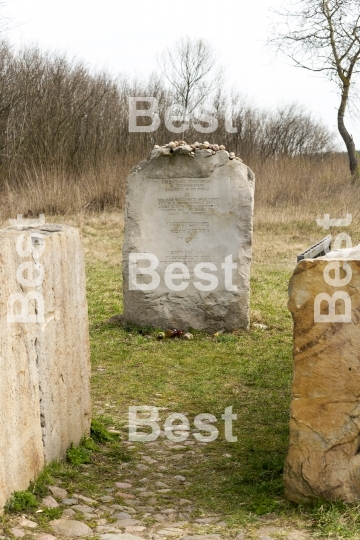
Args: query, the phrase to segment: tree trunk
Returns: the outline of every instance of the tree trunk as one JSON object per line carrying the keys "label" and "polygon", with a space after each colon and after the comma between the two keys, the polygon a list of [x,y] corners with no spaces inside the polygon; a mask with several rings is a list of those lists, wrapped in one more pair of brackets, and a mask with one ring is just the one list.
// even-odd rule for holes
{"label": "tree trunk", "polygon": [[349,159],[349,164],[351,173],[354,178],[358,175],[358,164],[357,160],[355,144],[352,137],[347,130],[345,126],[344,119],[349,93],[350,84],[343,86],[340,106],[338,110],[338,129],[342,138],[344,141],[346,146]]}

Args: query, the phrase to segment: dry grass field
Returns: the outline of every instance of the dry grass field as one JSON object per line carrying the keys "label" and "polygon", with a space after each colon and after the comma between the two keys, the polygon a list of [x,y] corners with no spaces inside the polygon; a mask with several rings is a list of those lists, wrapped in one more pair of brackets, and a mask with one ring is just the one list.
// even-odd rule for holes
{"label": "dry grass field", "polygon": [[[248,163],[256,175],[255,212],[255,223],[275,223],[311,221],[318,215],[330,212],[340,215],[351,212],[354,217],[358,216],[360,204],[360,185],[351,182],[346,154],[331,154],[326,156],[300,156],[292,158],[282,157],[278,159],[270,159],[262,163],[257,159]],[[124,203],[125,181],[130,169],[141,157],[131,155],[117,161],[105,162],[99,172],[89,171],[75,178],[65,172],[61,174],[50,169],[28,169],[26,176],[26,180],[14,188],[7,184],[0,192],[0,222],[22,213],[26,217],[32,217],[44,212],[47,216],[58,215],[65,216],[98,214],[116,212],[121,213]]]}

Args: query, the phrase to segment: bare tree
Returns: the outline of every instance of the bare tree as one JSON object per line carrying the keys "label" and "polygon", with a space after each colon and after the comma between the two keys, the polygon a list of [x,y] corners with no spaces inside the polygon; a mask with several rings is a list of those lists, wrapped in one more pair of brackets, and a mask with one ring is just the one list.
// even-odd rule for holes
{"label": "bare tree", "polygon": [[170,84],[172,88],[176,102],[182,105],[184,110],[184,115],[193,113],[198,106],[201,105],[220,87],[223,80],[223,69],[216,66],[217,61],[215,53],[211,45],[206,41],[202,39],[193,39],[187,37],[178,41],[172,46],[166,49],[158,59],[159,66],[164,76]]}
{"label": "bare tree", "polygon": [[345,125],[344,118],[349,104],[351,88],[353,97],[356,78],[360,71],[360,0],[292,0],[289,8],[277,13],[280,17],[273,30],[274,37],[270,40],[270,44],[274,45],[288,56],[296,67],[304,68],[324,75],[331,81],[336,83],[340,91],[341,98],[337,116],[338,122],[338,129],[347,149],[350,169],[353,179],[358,178],[360,174],[354,140]]}

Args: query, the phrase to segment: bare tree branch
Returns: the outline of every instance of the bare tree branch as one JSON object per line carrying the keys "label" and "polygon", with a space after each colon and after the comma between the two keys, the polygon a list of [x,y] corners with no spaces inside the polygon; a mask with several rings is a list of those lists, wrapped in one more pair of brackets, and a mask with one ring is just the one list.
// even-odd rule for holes
{"label": "bare tree branch", "polygon": [[347,148],[350,169],[354,179],[360,176],[354,141],[345,126],[344,119],[350,100],[350,90],[355,93],[353,89],[357,82],[360,64],[360,5],[359,0],[290,0],[290,8],[274,12],[278,19],[272,30],[273,37],[268,43],[287,56],[294,66],[324,74],[329,80],[335,82],[340,89],[341,98],[338,110],[338,128]]}
{"label": "bare tree branch", "polygon": [[167,48],[158,59],[158,64],[164,76],[171,86],[174,93],[174,100],[184,108],[184,115],[193,113],[198,106],[203,104],[221,87],[223,80],[223,69],[220,67],[216,68],[216,56],[210,44],[202,39],[193,39],[186,37],[177,42],[171,47]]}

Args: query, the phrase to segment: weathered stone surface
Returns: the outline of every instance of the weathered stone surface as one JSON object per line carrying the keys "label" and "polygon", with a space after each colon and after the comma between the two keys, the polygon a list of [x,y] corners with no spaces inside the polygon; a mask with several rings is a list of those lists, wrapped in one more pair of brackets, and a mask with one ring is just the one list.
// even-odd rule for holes
{"label": "weathered stone surface", "polygon": [[16,538],[22,538],[27,534],[21,529],[17,528],[14,528],[10,529],[11,534]]}
{"label": "weathered stone surface", "polygon": [[55,533],[66,536],[76,536],[74,537],[83,536],[89,536],[92,532],[91,528],[85,524],[81,522],[76,520],[64,519],[59,519],[50,522],[51,527]]}
{"label": "weathered stone surface", "polygon": [[117,528],[123,528],[132,526],[141,525],[141,523],[140,521],[135,519],[130,518],[128,519],[121,519],[115,522],[114,522],[113,526]]}
{"label": "weathered stone surface", "polygon": [[110,496],[102,496],[101,498],[100,496],[100,501],[104,502],[104,503],[113,501],[114,499],[114,497]]}
{"label": "weathered stone surface", "polygon": [[73,508],[72,509],[82,513],[88,513],[93,511],[93,508],[92,508],[87,505],[75,505],[71,507]]}
{"label": "weathered stone surface", "polygon": [[56,497],[62,499],[66,498],[68,494],[66,490],[60,487],[56,486],[49,486],[49,490],[55,498]]}
{"label": "weathered stone surface", "polygon": [[[188,535],[181,537],[180,540],[214,540],[211,538],[209,539],[209,535]],[[219,538],[221,537],[217,536],[216,540],[221,539]]]}
{"label": "weathered stone surface", "polygon": [[[0,231],[0,436],[0,508],[12,492],[27,488],[30,481],[35,479],[45,464],[63,458],[70,443],[76,444],[89,432],[90,420],[90,381],[88,324],[84,264],[79,232],[71,227],[50,225],[20,229],[9,227]],[[26,316],[26,301],[29,307]]]}
{"label": "weathered stone surface", "polygon": [[32,323],[26,325],[8,322],[8,299],[15,293],[22,293],[21,285],[18,281],[16,275],[19,265],[30,259],[21,257],[17,254],[15,246],[16,236],[20,236],[20,231],[2,230],[0,234],[0,387],[1,414],[0,421],[0,454],[2,458],[0,464],[0,508],[13,491],[26,489],[30,480],[34,479],[44,465],[44,458],[40,418],[40,401],[39,378],[35,343],[36,337],[36,325]]}
{"label": "weathered stone surface", "polygon": [[19,339],[16,329],[8,326],[6,322],[6,300],[3,296],[5,292],[3,285],[8,271],[2,262],[7,255],[6,251],[0,242],[0,368],[0,406],[1,410],[0,421],[0,509],[13,492],[27,489],[30,481],[34,480],[44,466],[44,458],[40,418],[40,402],[39,385],[35,349],[26,349],[31,339]]}
{"label": "weathered stone surface", "polygon": [[38,524],[35,522],[26,518],[22,518],[19,522],[19,525],[22,527],[34,528],[38,527]]}
{"label": "weathered stone surface", "polygon": [[[248,167],[236,160],[230,160],[226,151],[220,151],[213,154],[207,150],[196,150],[194,156],[179,153],[163,155],[161,149],[152,151],[148,158],[132,169],[127,181],[125,236],[123,251],[124,300],[124,320],[141,325],[202,329],[211,332],[221,329],[247,328],[249,324],[249,280],[251,256],[253,198],[254,190],[254,175]],[[134,253],[153,254],[159,262],[155,270],[160,275],[160,283],[152,290],[139,290],[138,285],[150,284],[150,276],[138,274],[129,282],[129,255]],[[189,272],[189,277],[174,279],[169,288],[169,269],[166,284],[164,279],[165,270],[171,262],[185,264]],[[201,270],[206,274],[211,274],[215,282],[194,275],[194,267],[200,263],[210,263],[216,266]],[[227,257],[228,264],[235,264],[236,268],[226,270],[229,277],[225,279],[225,269],[221,267]],[[150,260],[137,262],[137,268],[149,266]]]}
{"label": "weathered stone surface", "polygon": [[112,533],[106,533],[108,534],[104,534],[100,535],[100,539],[103,540],[144,540],[143,538],[127,533],[120,533],[116,534]]}
{"label": "weathered stone surface", "polygon": [[132,517],[129,513],[125,512],[118,512],[120,513],[116,513],[112,514],[112,517],[118,519],[116,520],[127,519],[131,519]]}
{"label": "weathered stone surface", "polygon": [[104,533],[118,533],[121,531],[115,527],[108,525],[98,525],[95,529],[95,533],[103,534]]}
{"label": "weathered stone surface", "polygon": [[287,533],[287,540],[308,540],[311,538],[309,534],[305,531],[294,530]]}
{"label": "weathered stone surface", "polygon": [[74,493],[73,496],[76,499],[78,499],[87,503],[92,504],[96,503],[96,501],[94,499],[84,496],[83,495]]}
{"label": "weathered stone surface", "polygon": [[95,513],[83,513],[83,518],[87,521],[91,521],[98,518],[98,515]]}
{"label": "weathered stone surface", "polygon": [[57,508],[59,505],[53,496],[48,496],[42,500],[42,505],[48,508]]}
{"label": "weathered stone surface", "polygon": [[89,435],[91,418],[90,381],[90,364],[88,318],[84,261],[79,231],[69,227],[61,226],[59,231],[45,237],[45,249],[42,259],[45,270],[45,277],[43,291],[46,314],[46,328],[39,334],[37,348],[41,393],[44,452],[46,464],[64,458],[70,443],[78,444],[84,435]]}
{"label": "weathered stone surface", "polygon": [[74,498],[66,498],[61,501],[63,505],[70,506],[78,504],[78,500]]}
{"label": "weathered stone surface", "polygon": [[[272,540],[277,537],[282,536],[282,537],[288,539],[286,538],[288,537],[283,534],[287,532],[282,528],[280,527],[275,527],[269,526],[271,527],[264,527],[256,531],[256,539],[259,540]],[[299,539],[300,540],[301,536]]]}
{"label": "weathered stone surface", "polygon": [[206,518],[199,518],[195,519],[196,524],[197,523],[204,524],[208,524],[213,523],[219,521],[219,518],[213,517],[208,517]]}
{"label": "weathered stone surface", "polygon": [[70,508],[68,508],[64,510],[62,514],[63,517],[74,517],[76,516],[76,512]]}
{"label": "weathered stone surface", "polygon": [[[338,276],[344,280],[341,287],[325,282],[324,275],[334,279],[336,270],[329,271],[330,260],[334,260],[334,252],[326,257],[312,260],[303,260],[298,264],[290,281],[288,305],[294,319],[294,375],[292,390],[290,427],[290,444],[284,471],[286,495],[290,500],[298,502],[321,498],[351,502],[360,499],[360,375],[359,362],[360,340],[360,261],[348,258],[335,261],[342,268]],[[325,293],[331,296],[339,290],[347,294],[351,300],[350,322],[314,322],[314,303],[318,294]],[[345,314],[344,301],[337,300],[335,315]],[[320,315],[329,314],[329,304],[322,300]],[[345,275],[352,277],[347,284]],[[349,266],[345,273],[344,266],[346,262]]]}
{"label": "weathered stone surface", "polygon": [[182,529],[176,528],[170,528],[169,526],[169,528],[157,530],[157,534],[161,536],[172,537],[177,537],[183,535],[184,531]]}
{"label": "weathered stone surface", "polygon": [[[118,497],[121,497],[125,499],[135,499],[135,496],[131,494],[119,491],[114,494]],[[111,502],[107,500],[105,501],[102,502]],[[113,498],[110,498],[110,500],[113,500]],[[103,498],[99,499],[102,500],[103,500]]]}
{"label": "weathered stone surface", "polygon": [[129,526],[131,527],[126,527],[125,530],[126,533],[140,533],[147,530],[145,526]]}
{"label": "weathered stone surface", "polygon": [[[200,535],[189,535],[181,537],[180,540],[221,540],[221,539],[220,535],[214,534],[204,534]],[[239,537],[237,536],[235,540],[245,540],[245,536]]]}

